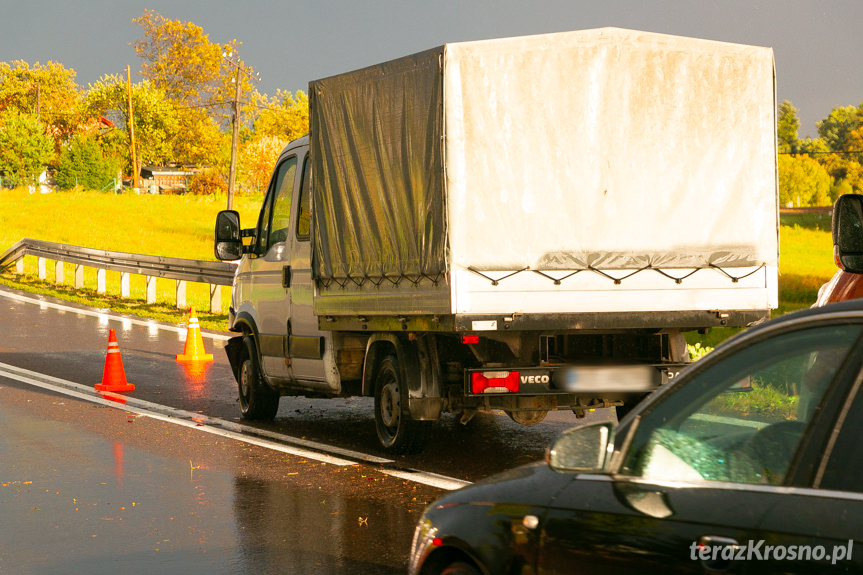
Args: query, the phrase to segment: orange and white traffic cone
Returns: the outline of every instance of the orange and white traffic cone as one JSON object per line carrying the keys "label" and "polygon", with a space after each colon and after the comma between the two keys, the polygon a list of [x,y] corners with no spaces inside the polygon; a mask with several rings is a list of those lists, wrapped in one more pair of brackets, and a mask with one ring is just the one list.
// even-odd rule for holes
{"label": "orange and white traffic cone", "polygon": [[127,381],[117,340],[114,329],[109,329],[109,340],[103,374],[101,383],[95,385],[95,389],[99,391],[114,392],[134,391],[135,386]]}
{"label": "orange and white traffic cone", "polygon": [[190,310],[187,328],[187,335],[183,354],[176,355],[176,361],[180,362],[199,361],[213,361],[213,354],[207,354],[205,350],[201,333],[199,321],[196,316],[194,306]]}

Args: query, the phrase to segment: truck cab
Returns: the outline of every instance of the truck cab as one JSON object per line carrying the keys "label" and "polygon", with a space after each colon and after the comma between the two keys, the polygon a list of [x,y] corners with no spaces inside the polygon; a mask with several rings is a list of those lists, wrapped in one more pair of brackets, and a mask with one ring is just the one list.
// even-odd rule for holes
{"label": "truck cab", "polygon": [[[273,389],[288,388],[311,395],[334,396],[342,392],[338,369],[326,369],[333,353],[326,334],[318,329],[317,318],[313,315],[310,236],[310,171],[307,136],[290,143],[281,153],[275,166],[256,227],[239,233],[251,240],[240,248],[234,240],[234,255],[242,256],[236,274],[229,316],[229,330],[244,333],[242,346],[234,343],[232,362],[240,371],[238,380],[243,378],[242,368],[245,362],[256,363],[247,367],[246,380],[239,383],[242,415],[252,418],[272,418],[278,405],[278,395],[268,392]],[[233,226],[235,238],[239,227],[239,215],[235,212],[222,212],[218,226]],[[249,377],[259,375],[271,384],[263,387]],[[217,257],[224,258],[218,251],[227,249],[224,244],[217,247]]]}

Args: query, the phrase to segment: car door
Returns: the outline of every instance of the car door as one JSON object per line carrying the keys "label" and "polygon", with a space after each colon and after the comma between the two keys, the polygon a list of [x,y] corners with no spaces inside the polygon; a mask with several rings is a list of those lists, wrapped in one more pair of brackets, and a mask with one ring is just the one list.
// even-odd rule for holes
{"label": "car door", "polygon": [[538,567],[539,573],[633,573],[656,572],[703,573],[707,572],[756,573],[764,568],[745,546],[774,545],[790,541],[765,523],[806,474],[803,469],[813,454],[823,450],[830,427],[852,381],[860,372],[860,323],[823,323],[770,329],[763,337],[744,341],[722,353],[704,359],[686,377],[657,396],[617,435],[611,474],[581,474],[555,498],[542,522],[542,536]]}
{"label": "car door", "polygon": [[256,313],[257,339],[263,372],[271,382],[290,382],[290,369],[285,360],[285,346],[290,305],[290,296],[286,276],[290,263],[289,234],[292,194],[297,176],[297,154],[291,154],[280,161],[274,171],[259,218],[253,256],[250,260],[251,283],[249,298]]}
{"label": "car door", "polygon": [[314,287],[311,270],[311,243],[310,192],[311,166],[308,153],[304,157],[299,192],[296,196],[294,210],[294,225],[292,237],[290,269],[290,315],[288,327],[288,351],[292,373],[297,385],[308,389],[338,392],[340,388],[340,383],[335,373],[329,380],[326,376],[324,362],[326,338],[323,332],[318,329],[318,319],[313,310],[313,295]]}
{"label": "car door", "polygon": [[777,548],[758,565],[760,572],[863,573],[863,464],[863,388],[858,380],[855,384],[853,401],[844,402],[847,408],[839,411],[835,424],[830,429],[832,439],[827,442],[827,447],[814,460],[812,479],[809,488],[793,489],[774,507],[769,510],[760,527],[770,542],[781,542],[782,548]]}

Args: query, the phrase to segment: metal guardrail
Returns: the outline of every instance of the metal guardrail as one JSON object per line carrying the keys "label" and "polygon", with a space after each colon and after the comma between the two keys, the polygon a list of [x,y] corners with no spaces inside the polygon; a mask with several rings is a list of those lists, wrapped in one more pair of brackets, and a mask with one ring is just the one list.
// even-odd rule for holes
{"label": "metal guardrail", "polygon": [[[231,263],[194,260],[102,250],[24,238],[0,255],[0,272],[23,259],[27,255],[35,256],[39,258],[128,274],[137,274],[153,278],[162,278],[185,282],[193,282],[211,284],[211,306],[213,308],[214,286],[232,285],[236,265]],[[186,303],[178,297],[178,306]]]}

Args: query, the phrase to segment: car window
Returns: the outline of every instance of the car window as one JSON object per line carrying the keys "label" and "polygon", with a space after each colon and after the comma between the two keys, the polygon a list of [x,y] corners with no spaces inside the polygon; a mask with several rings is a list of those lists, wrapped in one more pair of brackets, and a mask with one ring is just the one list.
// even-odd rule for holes
{"label": "car window", "polygon": [[863,443],[861,439],[863,435],[863,389],[858,389],[856,396],[849,410],[841,415],[841,428],[836,440],[829,452],[829,457],[823,474],[817,482],[816,486],[825,489],[855,492],[863,492],[863,476],[859,474],[860,463],[863,458]]}
{"label": "car window", "polygon": [[782,484],[809,423],[817,416],[822,398],[861,332],[861,325],[826,326],[786,332],[752,344],[713,363],[668,395],[655,407],[643,415],[624,460],[623,473],[651,480],[706,481],[725,481],[758,484]]}

